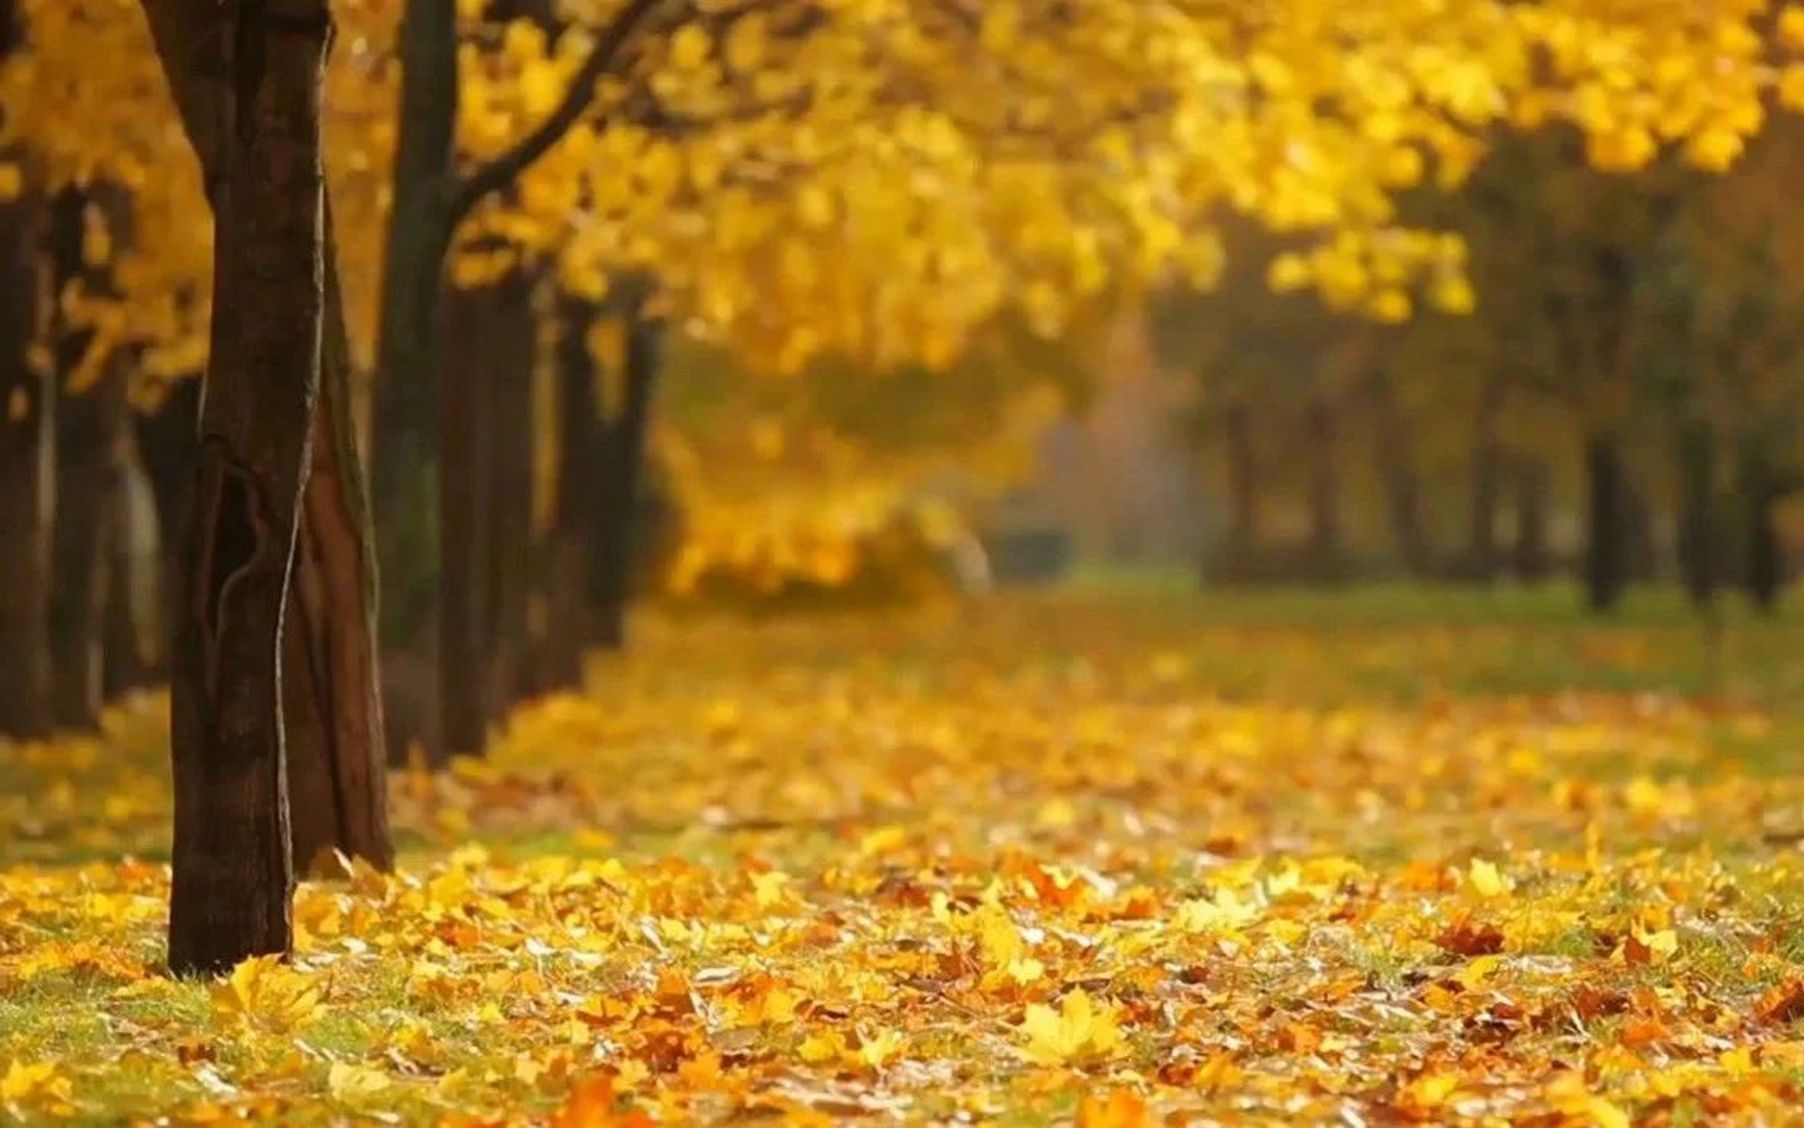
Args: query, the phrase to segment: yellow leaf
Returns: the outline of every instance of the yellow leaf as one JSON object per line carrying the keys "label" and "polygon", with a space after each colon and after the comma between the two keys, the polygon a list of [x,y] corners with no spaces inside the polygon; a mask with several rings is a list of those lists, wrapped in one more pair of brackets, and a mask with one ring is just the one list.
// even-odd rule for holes
{"label": "yellow leaf", "polygon": [[1777,25],[1778,34],[1782,43],[1789,49],[1804,51],[1804,6],[1793,4],[1785,7],[1780,13]]}
{"label": "yellow leaf", "polygon": [[862,1040],[857,1056],[859,1062],[873,1071],[880,1070],[899,1053],[905,1044],[904,1037],[892,1029]]}
{"label": "yellow leaf", "polygon": [[1122,1048],[1123,1042],[1113,1007],[1098,1008],[1087,993],[1080,988],[1066,994],[1058,1011],[1042,1004],[1028,1005],[1020,1030],[1028,1038],[1024,1054],[1031,1060],[1045,1064],[1063,1064],[1115,1055]]}
{"label": "yellow leaf", "polygon": [[271,1031],[281,1031],[312,1018],[321,1008],[319,989],[308,977],[283,964],[277,955],[248,958],[236,966],[226,980],[214,986],[212,994],[215,1010],[223,1017],[232,1017]]}
{"label": "yellow leaf", "polygon": [[23,178],[21,170],[18,165],[10,163],[0,163],[0,202],[10,201],[18,197],[23,192]]}
{"label": "yellow leaf", "polygon": [[1742,154],[1745,148],[1745,139],[1739,134],[1725,128],[1712,128],[1701,133],[1691,139],[1686,146],[1686,155],[1692,165],[1706,171],[1719,173],[1727,171]]}
{"label": "yellow leaf", "polygon": [[328,1071],[328,1089],[333,1097],[342,1101],[356,1101],[382,1091],[390,1085],[389,1077],[380,1070],[343,1062],[333,1062]]}
{"label": "yellow leaf", "polygon": [[1509,885],[1495,864],[1481,858],[1475,858],[1471,863],[1467,876],[1468,883],[1479,896],[1488,898],[1501,897],[1509,892]]}
{"label": "yellow leaf", "polygon": [[679,70],[695,70],[707,61],[712,49],[712,40],[706,29],[696,23],[689,23],[680,28],[673,36],[670,45],[670,63]]}
{"label": "yellow leaf", "polygon": [[768,44],[768,18],[764,12],[752,11],[736,20],[728,32],[724,45],[724,54],[728,63],[735,71],[744,72],[755,70],[764,59]]}
{"label": "yellow leaf", "polygon": [[48,1061],[29,1064],[19,1060],[13,1060],[0,1078],[0,1102],[33,1102],[45,1099],[66,1099],[70,1092],[70,1080],[61,1075],[55,1062]]}
{"label": "yellow leaf", "polygon": [[1804,112],[1804,64],[1791,64],[1782,71],[1778,86],[1778,92],[1781,105],[1790,110]]}

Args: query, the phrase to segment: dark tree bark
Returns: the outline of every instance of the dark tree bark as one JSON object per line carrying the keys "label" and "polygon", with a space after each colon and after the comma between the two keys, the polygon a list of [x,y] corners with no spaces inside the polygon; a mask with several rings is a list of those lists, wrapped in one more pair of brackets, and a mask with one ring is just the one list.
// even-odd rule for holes
{"label": "dark tree bark", "polygon": [[435,577],[439,564],[440,372],[439,353],[441,277],[454,226],[454,130],[458,107],[456,11],[450,0],[410,0],[400,25],[398,48],[402,71],[398,133],[393,176],[393,205],[388,229],[379,329],[372,475],[381,573],[380,616],[384,646],[403,647],[416,643],[433,621],[437,596]]}
{"label": "dark tree bark", "polygon": [[518,698],[527,643],[527,600],[532,544],[532,442],[531,389],[534,327],[530,276],[517,273],[492,286],[447,295],[448,327],[458,342],[446,357],[442,424],[440,608],[439,696],[445,757],[485,753],[489,726]]}
{"label": "dark tree bark", "polygon": [[1584,456],[1587,485],[1587,510],[1588,540],[1583,571],[1588,603],[1594,611],[1609,611],[1618,605],[1630,579],[1631,555],[1627,484],[1618,435],[1609,431],[1595,431],[1586,437]]}
{"label": "dark tree bark", "polygon": [[375,629],[375,570],[365,486],[351,411],[351,359],[328,213],[326,218],[320,399],[314,422],[311,458],[286,621],[284,706],[286,719],[293,856],[298,866],[309,866],[330,850],[363,859],[380,869],[392,868],[394,853],[387,815],[386,741]]}
{"label": "dark tree bark", "polygon": [[[320,413],[308,463],[318,476],[306,486],[301,521],[307,550],[297,552],[284,626],[285,648],[296,676],[285,690],[285,781],[300,799],[291,852],[305,864],[328,845],[384,868],[392,863],[393,850],[387,826],[382,699],[374,633],[375,560],[363,471],[350,414],[349,357],[329,206],[322,202],[321,361]],[[211,198],[222,181],[220,130],[228,95],[219,10],[153,0],[145,6],[163,59],[185,61],[188,69],[172,87],[185,130],[199,158]],[[166,544],[183,544],[192,521],[202,387],[197,378],[177,385],[160,411],[140,421],[139,440],[150,472]],[[178,578],[167,606],[179,607],[187,596]],[[179,557],[170,573],[179,576],[185,566]]]}
{"label": "dark tree bark", "polygon": [[1337,456],[1338,430],[1333,405],[1319,401],[1310,405],[1305,421],[1309,460],[1310,572],[1319,580],[1327,581],[1341,578],[1344,572],[1341,511],[1340,474]]}
{"label": "dark tree bark", "polygon": [[[57,725],[77,729],[97,728],[103,701],[103,646],[105,614],[114,555],[121,476],[120,445],[129,423],[124,370],[117,357],[107,357],[97,370],[87,361],[94,331],[68,321],[60,311],[60,302],[50,322],[59,395],[55,518],[52,556],[53,582],[51,608],[52,708]],[[84,233],[89,209],[102,206],[97,195],[73,188],[61,190],[51,204],[49,257],[54,295],[76,286],[99,296],[111,290],[107,270],[84,263]]]}
{"label": "dark tree bark", "polygon": [[481,398],[486,405],[482,425],[489,434],[487,471],[482,487],[489,516],[484,568],[487,652],[490,660],[484,687],[489,718],[498,721],[531,690],[528,676],[529,610],[534,554],[533,382],[536,359],[536,325],[533,313],[534,274],[518,270],[500,281],[488,296],[494,307],[484,353]]}
{"label": "dark tree bark", "polygon": [[222,971],[250,955],[287,952],[291,942],[292,868],[282,703],[282,623],[309,461],[308,448],[320,367],[324,264],[320,97],[330,19],[322,0],[264,0],[213,10],[175,0],[145,0],[161,59],[180,103],[205,103],[209,75],[224,74],[216,130],[196,134],[215,211],[215,298],[199,451],[199,468],[172,683],[175,816],[169,959],[177,973]]}
{"label": "dark tree bark", "polygon": [[651,401],[662,360],[663,325],[635,311],[628,319],[622,400],[618,414],[606,427],[606,460],[597,522],[595,644],[602,649],[617,650],[625,647],[627,615],[637,549],[635,536],[650,417]]}
{"label": "dark tree bark", "polygon": [[[135,413],[136,442],[154,499],[162,556],[163,588],[161,606],[167,609],[180,606],[181,572],[187,534],[192,519],[202,378],[197,374],[172,386],[155,412]],[[162,625],[160,675],[167,677],[172,623],[165,613]]]}
{"label": "dark tree bark", "polygon": [[1501,379],[1493,378],[1487,380],[1482,390],[1474,425],[1474,435],[1471,453],[1471,487],[1466,572],[1474,580],[1489,582],[1496,578],[1499,565],[1497,527],[1503,487],[1504,457],[1498,429],[1505,403],[1506,387]]}
{"label": "dark tree bark", "polygon": [[599,488],[606,472],[597,391],[597,367],[587,343],[587,328],[601,313],[594,303],[566,297],[558,305],[559,334],[555,360],[557,377],[558,467],[555,484],[554,521],[548,546],[543,595],[546,610],[545,631],[536,664],[537,687],[542,693],[574,688],[582,684],[584,652],[592,637],[593,552],[599,541]]}
{"label": "dark tree bark", "polygon": [[1263,534],[1259,490],[1259,464],[1250,408],[1245,403],[1234,403],[1227,408],[1223,418],[1229,518],[1224,571],[1228,580],[1251,579],[1258,559]]}
{"label": "dark tree bark", "polygon": [[1522,581],[1533,583],[1545,580],[1551,572],[1548,531],[1550,513],[1549,486],[1549,472],[1546,464],[1537,459],[1525,459],[1515,474],[1516,494],[1516,539],[1513,546],[1512,562],[1515,575]]}
{"label": "dark tree bark", "polygon": [[1716,486],[1716,454],[1714,437],[1706,425],[1693,423],[1685,426],[1679,437],[1680,506],[1677,548],[1681,578],[1691,601],[1702,608],[1714,600],[1722,577],[1721,526]]}
{"label": "dark tree bark", "polygon": [[1408,575],[1418,578],[1429,576],[1434,569],[1433,553],[1424,519],[1420,478],[1414,460],[1414,450],[1408,426],[1400,413],[1387,374],[1376,370],[1371,381],[1376,426],[1374,452],[1399,557]]}
{"label": "dark tree bark", "polygon": [[1784,580],[1783,550],[1778,530],[1776,510],[1782,494],[1777,477],[1767,459],[1758,452],[1744,457],[1740,471],[1740,489],[1744,519],[1744,582],[1746,593],[1760,611],[1768,614],[1776,608]]}
{"label": "dark tree bark", "polygon": [[440,428],[445,456],[437,462],[440,478],[439,532],[438,691],[442,745],[428,749],[435,762],[445,762],[454,756],[483,754],[489,721],[486,654],[492,620],[487,604],[490,506],[487,492],[490,433],[485,421],[487,371],[484,345],[492,335],[493,294],[480,290],[452,291],[446,296],[446,328],[453,342],[446,354]]}
{"label": "dark tree bark", "polygon": [[[29,350],[36,335],[42,296],[36,267],[42,231],[42,200],[29,195],[0,205],[0,294],[8,295],[0,304],[0,653],[6,654],[6,676],[0,679],[0,736],[32,738],[47,736],[52,724],[49,625],[54,472],[54,379],[49,366],[34,371]],[[0,20],[0,36],[9,33],[10,21]]]}
{"label": "dark tree bark", "polygon": [[457,223],[485,198],[508,187],[567,133],[592,101],[598,80],[610,73],[659,0],[628,0],[602,31],[556,107],[512,148],[460,177],[453,168],[454,130],[458,109],[456,10],[450,0],[411,0],[401,25],[399,48],[403,80],[379,339],[374,486],[383,569],[382,612],[384,637],[400,646],[430,627],[438,598],[432,571],[441,554],[436,543],[440,440],[435,430],[444,412],[438,344],[443,267]]}
{"label": "dark tree bark", "polygon": [[114,550],[109,572],[103,627],[103,696],[108,700],[161,679],[166,648],[161,641],[161,609],[165,606],[166,582],[162,567],[163,549],[147,474],[138,455],[134,438],[128,427],[121,443],[117,497],[109,539]]}

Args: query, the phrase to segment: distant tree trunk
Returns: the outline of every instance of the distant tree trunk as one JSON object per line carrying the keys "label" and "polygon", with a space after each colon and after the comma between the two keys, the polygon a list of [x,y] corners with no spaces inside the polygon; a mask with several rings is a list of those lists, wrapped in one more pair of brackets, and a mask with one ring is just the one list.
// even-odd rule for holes
{"label": "distant tree trunk", "polygon": [[1340,476],[1337,454],[1338,429],[1332,404],[1317,401],[1309,407],[1305,424],[1309,464],[1310,560],[1309,571],[1319,579],[1331,581],[1343,576]]}
{"label": "distant tree trunk", "polygon": [[1229,580],[1250,579],[1256,567],[1263,535],[1259,491],[1259,469],[1256,443],[1250,409],[1246,404],[1237,402],[1229,406],[1224,413],[1225,462],[1229,518],[1224,571]]}
{"label": "distant tree trunk", "polygon": [[1775,610],[1784,582],[1783,552],[1775,513],[1782,494],[1771,465],[1764,455],[1756,453],[1743,458],[1740,489],[1745,517],[1744,580],[1748,596],[1763,613]]}
{"label": "distant tree trunk", "polygon": [[1513,566],[1516,577],[1525,582],[1538,582],[1546,579],[1551,570],[1548,531],[1550,507],[1549,498],[1549,472],[1545,463],[1537,459],[1524,459],[1516,473],[1516,540],[1513,547]]}
{"label": "distant tree trunk", "polygon": [[485,352],[487,360],[482,373],[483,426],[489,433],[487,472],[483,483],[489,515],[485,563],[486,650],[489,657],[485,694],[490,719],[499,721],[528,690],[529,606],[534,557],[533,528],[534,477],[533,390],[537,330],[533,314],[534,274],[516,270],[493,287],[489,297],[495,305]]}
{"label": "distant tree trunk", "polygon": [[451,392],[441,388],[440,344],[444,261],[453,233],[453,159],[458,100],[456,9],[448,0],[413,0],[407,4],[396,41],[402,76],[394,168],[392,218],[388,225],[377,351],[372,478],[381,575],[380,615],[383,644],[396,648],[415,644],[435,619],[441,557],[437,512],[444,476],[440,464],[440,415],[460,408],[440,403]]}
{"label": "distant tree trunk", "polygon": [[1619,438],[1613,431],[1599,430],[1587,435],[1585,446],[1588,540],[1584,570],[1584,578],[1589,604],[1593,610],[1607,611],[1618,605],[1629,581],[1631,564],[1627,482],[1623,465]]}
{"label": "distant tree trunk", "polygon": [[1679,438],[1680,506],[1677,550],[1682,581],[1692,602],[1702,608],[1713,602],[1721,579],[1721,524],[1718,517],[1715,440],[1708,427],[1700,423],[1686,424]]}
{"label": "distant tree trunk", "polygon": [[597,394],[597,367],[588,345],[588,328],[600,314],[596,304],[568,297],[559,300],[558,317],[560,329],[556,357],[558,396],[559,457],[554,505],[555,514],[545,575],[546,630],[538,668],[538,688],[545,692],[581,686],[584,652],[593,636],[591,596],[595,586],[591,562],[599,537],[599,484],[605,479],[606,467]]}
{"label": "distant tree trunk", "polygon": [[1488,582],[1496,578],[1499,562],[1497,525],[1502,496],[1504,457],[1498,429],[1505,403],[1506,387],[1501,379],[1493,377],[1486,380],[1480,396],[1471,451],[1471,496],[1466,570],[1472,579]]}
{"label": "distant tree trunk", "polygon": [[193,91],[218,86],[222,102],[208,170],[215,215],[215,301],[199,451],[198,481],[172,686],[175,820],[168,959],[176,973],[221,972],[249,955],[287,952],[291,942],[292,870],[282,702],[282,623],[301,510],[321,352],[324,258],[320,96],[330,19],[323,0],[276,0],[211,9],[179,0],[146,0],[160,56],[179,103],[206,102]]}
{"label": "distant tree trunk", "polygon": [[363,473],[351,410],[351,362],[329,213],[326,217],[321,386],[285,630],[284,687],[293,855],[298,866],[307,866],[331,849],[387,870],[394,856],[387,815],[386,742],[376,639],[373,546]]}
{"label": "distant tree trunk", "polygon": [[460,755],[480,755],[485,751],[489,718],[488,701],[489,593],[487,563],[491,544],[488,484],[491,432],[486,423],[488,342],[493,332],[494,296],[486,290],[449,291],[445,298],[445,329],[450,337],[442,378],[439,475],[438,692],[442,746],[430,750],[436,764]]}
{"label": "distant tree trunk", "polygon": [[[49,621],[54,474],[55,399],[53,374],[47,366],[34,371],[29,353],[37,332],[42,287],[36,271],[42,214],[41,199],[30,195],[0,205],[0,293],[9,296],[0,303],[0,652],[6,655],[6,677],[0,677],[0,736],[31,738],[47,736],[52,723]],[[8,34],[10,21],[0,20],[0,35]]]}
{"label": "distant tree trunk", "polygon": [[442,424],[439,688],[444,757],[485,753],[489,724],[511,705],[520,689],[527,644],[527,598],[532,554],[532,375],[534,331],[531,276],[514,273],[496,285],[447,295],[448,327],[458,344],[446,354]]}
{"label": "distant tree trunk", "polygon": [[164,653],[161,631],[165,579],[161,565],[163,551],[148,479],[129,428],[122,440],[117,497],[109,539],[113,547],[103,625],[103,696],[110,699],[155,681],[162,672]]}
{"label": "distant tree trunk", "polygon": [[[163,587],[161,605],[165,610],[180,605],[182,559],[192,517],[198,449],[198,433],[202,379],[198,374],[173,385],[156,411],[135,413],[136,441],[155,503],[162,560]],[[168,676],[171,621],[166,612],[162,624],[160,675]]]}
{"label": "distant tree trunk", "polygon": [[[59,388],[56,513],[53,536],[53,584],[51,608],[52,705],[55,722],[71,729],[97,728],[103,701],[103,638],[121,482],[120,446],[128,424],[125,372],[117,357],[108,357],[96,368],[89,359],[94,330],[66,322],[59,305],[52,318],[53,352]],[[84,236],[89,208],[100,204],[89,192],[72,188],[61,191],[52,203],[50,249],[54,294],[75,286],[103,294],[109,285],[104,271],[84,263]]]}
{"label": "distant tree trunk", "polygon": [[1376,424],[1374,452],[1400,560],[1409,576],[1424,578],[1433,572],[1433,551],[1429,541],[1423,515],[1420,479],[1414,461],[1414,449],[1406,422],[1401,416],[1387,375],[1381,369],[1373,374],[1371,385]]}
{"label": "distant tree trunk", "polygon": [[606,460],[597,521],[595,644],[604,649],[620,650],[626,642],[626,619],[637,549],[635,537],[652,397],[661,360],[663,325],[635,311],[628,318],[623,392],[619,413],[608,426]]}

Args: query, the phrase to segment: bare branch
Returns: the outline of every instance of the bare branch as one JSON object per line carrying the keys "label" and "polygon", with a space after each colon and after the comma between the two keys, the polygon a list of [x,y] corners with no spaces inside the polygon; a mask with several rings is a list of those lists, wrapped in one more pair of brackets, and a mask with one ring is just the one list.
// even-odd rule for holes
{"label": "bare branch", "polygon": [[610,72],[635,32],[661,0],[631,0],[598,39],[558,105],[536,128],[505,152],[463,177],[456,185],[452,197],[450,220],[454,226],[487,196],[506,187],[565,136],[592,103],[597,82]]}

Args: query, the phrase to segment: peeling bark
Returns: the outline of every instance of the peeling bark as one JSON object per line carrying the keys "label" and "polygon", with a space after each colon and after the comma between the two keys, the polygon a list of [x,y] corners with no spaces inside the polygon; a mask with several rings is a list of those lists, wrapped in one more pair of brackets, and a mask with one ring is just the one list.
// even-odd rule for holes
{"label": "peeling bark", "polygon": [[311,460],[285,627],[285,710],[293,851],[296,866],[307,870],[334,849],[383,869],[392,868],[394,853],[387,817],[386,748],[374,620],[375,596],[367,504],[351,415],[350,354],[327,217],[320,403],[314,421]]}

